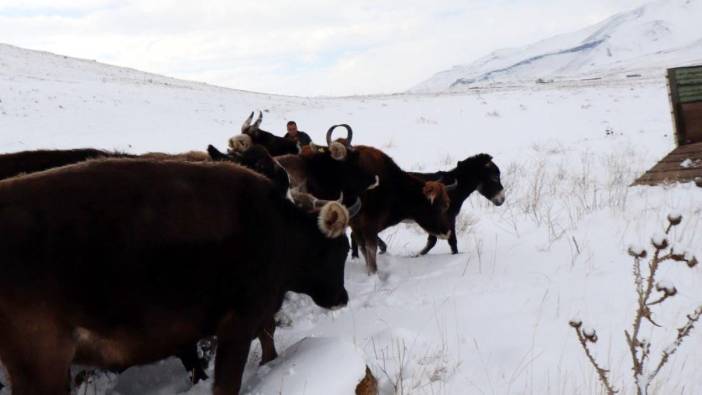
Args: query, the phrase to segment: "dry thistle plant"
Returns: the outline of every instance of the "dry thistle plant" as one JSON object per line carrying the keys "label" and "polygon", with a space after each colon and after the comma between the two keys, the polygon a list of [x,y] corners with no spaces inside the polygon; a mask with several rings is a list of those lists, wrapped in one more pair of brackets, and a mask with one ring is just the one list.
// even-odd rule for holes
{"label": "dry thistle plant", "polygon": [[[652,236],[651,240],[653,255],[644,267],[649,269],[645,275],[642,270],[642,262],[648,255],[646,249],[632,246],[628,248],[628,253],[634,260],[633,273],[637,297],[637,305],[631,331],[625,330],[625,337],[632,361],[633,380],[636,387],[637,395],[646,395],[650,385],[670,358],[679,348],[685,338],[689,336],[695,324],[702,315],[702,304],[686,316],[687,320],[685,324],[677,329],[676,339],[668,346],[663,349],[660,359],[653,369],[646,369],[651,358],[651,343],[640,335],[642,324],[647,323],[656,327],[661,327],[653,320],[651,307],[662,305],[667,300],[675,296],[678,291],[674,285],[666,281],[656,281],[656,275],[661,265],[670,262],[683,262],[691,269],[698,264],[697,258],[688,252],[677,252],[667,239],[672,228],[680,224],[683,216],[671,213],[668,217],[668,225],[664,234]],[[610,395],[618,392],[612,385],[608,375],[609,371],[598,364],[591,352],[589,346],[597,342],[597,335],[594,329],[584,326],[582,321],[578,319],[573,319],[568,323],[576,332],[579,341],[589,361],[595,369],[602,384]],[[658,296],[653,296],[655,290]]]}

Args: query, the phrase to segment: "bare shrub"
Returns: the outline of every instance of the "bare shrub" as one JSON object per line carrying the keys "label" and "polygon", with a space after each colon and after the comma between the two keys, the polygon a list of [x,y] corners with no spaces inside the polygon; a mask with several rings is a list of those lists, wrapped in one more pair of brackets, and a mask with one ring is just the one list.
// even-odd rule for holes
{"label": "bare shrub", "polygon": [[[668,225],[663,235],[655,235],[650,239],[654,254],[646,264],[641,265],[648,255],[647,249],[633,246],[629,247],[628,254],[634,259],[633,274],[637,299],[636,309],[631,331],[624,330],[626,341],[632,362],[633,381],[638,395],[648,394],[649,387],[673,354],[678,350],[685,338],[689,336],[695,324],[702,315],[702,304],[686,317],[686,323],[677,329],[676,339],[669,345],[663,349],[659,360],[652,369],[648,369],[651,358],[651,342],[641,336],[642,325],[647,323],[656,327],[661,327],[654,319],[652,310],[653,306],[660,306],[679,292],[673,284],[666,281],[660,281],[655,277],[662,264],[680,262],[691,268],[697,265],[698,261],[695,256],[687,252],[679,252],[669,243],[668,236],[671,229],[681,223],[683,216],[671,213],[668,217]],[[597,334],[594,329],[584,326],[582,320],[574,319],[568,323],[575,329],[578,339],[588,359],[596,371],[601,382],[609,395],[618,392],[612,385],[608,375],[609,371],[601,366],[592,355],[589,346],[597,342]],[[649,269],[646,274],[641,267]]]}

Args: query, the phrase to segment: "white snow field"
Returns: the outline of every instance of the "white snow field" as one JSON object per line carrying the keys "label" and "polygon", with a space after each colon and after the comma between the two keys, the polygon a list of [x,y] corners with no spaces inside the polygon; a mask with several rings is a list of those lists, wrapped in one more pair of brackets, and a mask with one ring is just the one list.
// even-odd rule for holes
{"label": "white snow field", "polygon": [[[280,315],[282,326],[276,331],[276,344],[284,360],[259,369],[260,347],[254,342],[245,374],[244,392],[273,388],[284,375],[289,386],[304,384],[304,394],[324,393],[334,383],[357,379],[359,365],[340,344],[352,344],[378,378],[382,394],[595,394],[604,392],[567,322],[575,316],[596,329],[600,340],[592,349],[603,366],[610,368],[613,384],[625,394],[634,391],[624,335],[632,320],[635,298],[629,244],[650,246],[650,236],[663,230],[668,212],[682,213],[682,224],[673,229],[670,240],[683,249],[702,254],[702,189],[692,184],[629,188],[631,182],[673,147],[672,125],[663,78],[546,85],[525,84],[507,89],[480,89],[454,93],[314,99],[249,93],[167,78],[91,62],[0,45],[0,152],[45,148],[94,147],[132,152],[203,150],[209,142],[223,148],[251,110],[264,109],[263,128],[281,135],[286,120],[293,119],[319,143],[329,125],[345,122],[354,126],[354,143],[379,146],[407,170],[450,169],[458,160],[482,152],[491,153],[501,169],[508,201],[498,208],[476,193],[464,204],[459,227],[459,255],[450,255],[448,245],[441,241],[427,257],[413,256],[424,246],[425,234],[415,225],[400,225],[382,233],[390,252],[379,258],[379,275],[367,276],[362,260],[347,260],[346,284],[351,299],[348,307],[333,313],[316,307],[307,296],[291,294]],[[652,311],[661,328],[644,327],[643,334],[651,340],[653,363],[673,340],[686,315],[702,303],[702,271],[679,264],[666,264],[660,276],[678,289],[678,295]],[[172,359],[151,366],[131,369],[120,376],[100,380],[86,393],[141,394],[205,394],[210,392],[211,380],[191,388],[178,362]],[[696,328],[651,386],[655,394],[702,394],[702,328]],[[305,338],[334,338],[339,358],[332,358],[322,343],[297,352],[289,347]]]}
{"label": "white snow field", "polygon": [[451,90],[466,90],[469,86],[520,81],[602,78],[633,78],[660,77],[668,66],[702,62],[702,29],[699,24],[702,17],[702,0],[657,0],[630,11],[619,13],[597,24],[578,31],[549,38],[522,48],[498,50],[469,64],[456,66],[438,73],[413,88],[413,92],[430,92]]}

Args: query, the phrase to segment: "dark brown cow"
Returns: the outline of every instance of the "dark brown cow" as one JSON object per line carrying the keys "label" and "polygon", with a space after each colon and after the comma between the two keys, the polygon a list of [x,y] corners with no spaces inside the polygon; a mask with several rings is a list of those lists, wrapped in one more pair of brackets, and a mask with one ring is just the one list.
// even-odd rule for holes
{"label": "dark brown cow", "polygon": [[388,156],[376,148],[365,146],[353,146],[354,150],[359,153],[359,165],[366,171],[379,176],[380,182],[377,188],[362,195],[362,210],[351,222],[353,236],[359,244],[364,254],[369,274],[377,272],[376,256],[378,245],[377,241],[379,232],[404,220],[412,220],[430,234],[443,238],[449,238],[451,231],[451,219],[447,211],[450,203],[446,186],[439,181],[424,181],[404,171]]}
{"label": "dark brown cow", "polygon": [[78,149],[56,150],[34,150],[0,154],[0,180],[23,174],[28,174],[94,159],[109,158],[139,158],[159,160],[208,161],[210,156],[205,152],[194,151],[178,154],[170,154],[155,152],[137,155],[102,150],[90,148],[82,148]]}
{"label": "dark brown cow", "polygon": [[[310,148],[302,154],[296,155],[291,154],[272,157],[266,153],[266,149],[258,144],[252,144],[245,138],[238,137],[230,140],[230,148],[227,154],[222,153],[212,146],[207,147],[212,160],[229,160],[238,163],[267,176],[280,185],[289,186],[294,189],[311,194],[318,198],[330,200],[335,199],[343,193],[344,203],[351,205],[366,191],[377,187],[379,181],[377,175],[368,172],[360,166],[360,156],[349,144],[345,145],[338,142],[331,142],[331,135],[338,126],[346,129],[348,133],[346,141],[350,142],[352,137],[352,130],[350,126],[344,124],[331,126],[327,134],[328,147],[318,147]],[[285,176],[280,172],[280,168],[285,170]]]}
{"label": "dark brown cow", "polygon": [[[270,180],[242,167],[226,163],[190,163],[174,161],[98,160],[0,181],[0,358],[8,371],[14,394],[68,394],[67,370],[71,362],[116,370],[168,357],[200,339],[217,334],[219,343],[215,363],[214,394],[237,394],[251,341],[279,309],[286,291],[305,292],[321,307],[333,308],[347,304],[348,295],[343,285],[344,265],[349,247],[344,231],[349,215],[340,203],[330,202],[317,214],[309,214],[278,194]],[[207,272],[213,281],[192,281]]]}
{"label": "dark brown cow", "polygon": [[0,154],[0,180],[8,178],[25,173],[32,173],[66,165],[80,162],[91,159],[114,157],[130,157],[131,155],[88,148],[81,149],[59,150],[43,150],[25,151],[13,153]]}
{"label": "dark brown cow", "polygon": [[291,186],[289,177],[286,171],[268,152],[262,145],[255,145],[251,146],[242,152],[230,151],[227,155],[221,152],[211,145],[208,145],[207,151],[211,160],[218,161],[228,161],[236,163],[255,171],[260,174],[264,175],[273,181],[281,195],[286,195]]}
{"label": "dark brown cow", "polygon": [[[37,150],[3,154],[0,155],[0,180],[23,174],[28,174],[94,159],[107,158],[142,158],[160,161],[171,160],[198,162],[210,160],[208,153],[199,151],[193,151],[177,154],[171,154],[156,152],[147,153],[138,156],[124,153],[100,150],[91,148],[84,148],[80,149],[58,150]],[[209,361],[199,358],[196,346],[193,346],[178,352],[177,357],[182,361],[185,368],[189,373],[194,383],[209,378],[205,372]]]}

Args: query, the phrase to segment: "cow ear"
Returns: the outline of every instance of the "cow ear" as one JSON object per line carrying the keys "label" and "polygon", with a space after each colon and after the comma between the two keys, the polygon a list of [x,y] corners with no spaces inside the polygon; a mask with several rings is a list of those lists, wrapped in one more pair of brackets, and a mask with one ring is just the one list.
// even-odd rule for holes
{"label": "cow ear", "polygon": [[321,232],[328,238],[335,238],[343,235],[350,219],[350,215],[349,212],[343,204],[335,201],[332,201],[325,204],[319,212],[318,217],[318,226]]}
{"label": "cow ear", "polygon": [[208,153],[210,157],[213,161],[219,161],[226,160],[227,156],[218,150],[218,149],[211,145],[208,145],[207,150]]}
{"label": "cow ear", "polygon": [[348,152],[346,147],[342,144],[337,142],[333,142],[329,147],[330,156],[334,159],[338,161],[342,161],[346,159],[347,157]]}
{"label": "cow ear", "polygon": [[250,136],[246,134],[241,134],[230,138],[229,143],[229,152],[243,152],[249,149],[253,144]]}

